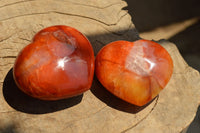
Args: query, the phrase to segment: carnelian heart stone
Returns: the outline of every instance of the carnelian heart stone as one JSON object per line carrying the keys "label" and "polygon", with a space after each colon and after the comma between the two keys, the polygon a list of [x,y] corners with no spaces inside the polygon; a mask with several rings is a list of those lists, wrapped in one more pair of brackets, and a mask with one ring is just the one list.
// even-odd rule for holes
{"label": "carnelian heart stone", "polygon": [[91,45],[87,38],[77,30],[71,27],[65,26],[59,26],[54,26],[46,28],[37,33],[30,44],[25,47],[19,54],[17,58],[13,69],[13,73],[15,81],[18,86],[22,91],[31,96],[39,99],[46,100],[57,100],[66,98],[78,95],[91,88],[94,72],[94,53]]}
{"label": "carnelian heart stone", "polygon": [[158,95],[160,91],[164,88],[170,79],[173,71],[173,63],[171,58],[169,54],[162,46],[155,42],[147,40],[140,40],[133,42],[123,41],[119,41],[113,42],[103,47],[98,54],[96,58],[95,65],[95,72],[98,79],[105,88],[112,93],[118,97],[130,103],[140,106],[142,106],[146,104]]}

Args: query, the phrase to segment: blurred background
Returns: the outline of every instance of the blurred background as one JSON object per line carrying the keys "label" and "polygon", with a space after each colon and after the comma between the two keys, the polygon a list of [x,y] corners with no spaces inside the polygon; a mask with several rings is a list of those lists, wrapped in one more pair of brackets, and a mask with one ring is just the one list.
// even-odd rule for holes
{"label": "blurred background", "polygon": [[[183,57],[188,64],[192,67],[199,71],[200,71],[200,0],[142,0],[124,0],[128,3],[128,7],[125,8],[129,13],[132,17],[132,20],[136,28],[140,34],[140,37],[145,39],[156,40],[165,39],[175,43]],[[200,107],[199,107],[195,118],[193,121],[182,133],[200,133]]]}
{"label": "blurred background", "polygon": [[141,37],[145,39],[154,39],[152,40],[166,39],[176,44],[183,57],[184,57],[188,64],[199,71],[200,71],[200,38],[199,40],[200,34],[200,0],[189,0],[191,1],[185,0],[150,0],[152,1],[144,0],[126,0],[129,6],[125,8],[129,13],[132,17],[132,20],[140,34]]}

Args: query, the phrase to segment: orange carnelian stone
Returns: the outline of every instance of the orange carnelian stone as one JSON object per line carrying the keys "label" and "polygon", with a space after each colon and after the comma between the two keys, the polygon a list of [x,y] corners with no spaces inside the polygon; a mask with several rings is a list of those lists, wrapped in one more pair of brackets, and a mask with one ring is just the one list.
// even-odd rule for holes
{"label": "orange carnelian stone", "polygon": [[169,54],[163,47],[156,43],[152,41],[144,40],[139,40],[134,42],[123,41],[119,41],[113,42],[103,47],[96,57],[95,72],[97,77],[104,87],[109,91],[118,97],[130,103],[140,106],[142,106],[146,104],[158,95],[160,91],[164,88],[170,79],[173,71],[173,63],[171,58]]}
{"label": "orange carnelian stone", "polygon": [[53,26],[44,29],[37,33],[33,39],[32,43],[26,46],[19,54],[16,60],[13,73],[16,83],[21,90],[30,96],[44,100],[56,100],[71,97],[82,93],[90,88],[92,83],[94,71],[94,55],[92,47],[90,43],[85,36],[75,29],[67,26]]}

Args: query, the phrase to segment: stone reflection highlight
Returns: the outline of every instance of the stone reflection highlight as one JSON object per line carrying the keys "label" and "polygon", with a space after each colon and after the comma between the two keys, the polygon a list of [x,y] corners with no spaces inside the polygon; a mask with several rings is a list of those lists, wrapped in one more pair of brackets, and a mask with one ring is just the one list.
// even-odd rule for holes
{"label": "stone reflection highlight", "polygon": [[67,26],[53,26],[44,29],[37,33],[33,39],[33,42],[25,47],[19,54],[16,60],[13,71],[14,78],[16,83],[21,90],[30,96],[44,100],[57,100],[74,96],[78,95],[86,91],[91,88],[93,78],[94,70],[94,55],[92,47],[90,43],[85,36],[75,29]]}
{"label": "stone reflection highlight", "polygon": [[96,57],[95,66],[95,72],[99,80],[106,89],[118,97],[130,103],[140,106],[142,106],[146,104],[158,95],[160,91],[164,88],[169,81],[171,77],[173,70],[173,63],[171,58],[169,54],[163,47],[156,43],[152,41],[146,40],[140,40],[133,42],[123,41],[119,41],[113,42],[103,47]]}

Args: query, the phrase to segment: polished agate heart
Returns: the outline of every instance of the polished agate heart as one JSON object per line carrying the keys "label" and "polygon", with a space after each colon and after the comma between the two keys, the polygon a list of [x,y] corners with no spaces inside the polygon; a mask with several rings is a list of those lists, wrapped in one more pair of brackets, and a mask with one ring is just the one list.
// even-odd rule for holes
{"label": "polished agate heart", "polygon": [[96,58],[95,65],[95,72],[98,79],[105,88],[116,96],[130,103],[140,106],[142,106],[146,104],[158,95],[160,91],[164,88],[170,79],[173,71],[173,63],[171,58],[168,52],[161,46],[157,43],[152,41],[144,40],[140,40],[133,42],[123,41],[119,41],[113,42],[103,47],[98,54]]}
{"label": "polished agate heart", "polygon": [[37,33],[33,39],[32,43],[26,46],[19,54],[16,60],[13,71],[14,78],[16,83],[21,90],[27,94],[33,97],[44,100],[56,100],[70,97],[78,95],[89,89],[90,89],[92,83],[94,71],[94,55],[92,47],[90,43],[85,36],[75,29],[67,26],[53,26],[44,29]]}

